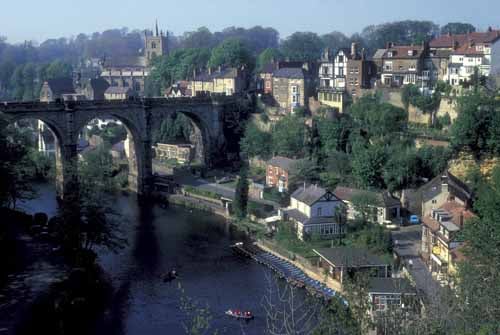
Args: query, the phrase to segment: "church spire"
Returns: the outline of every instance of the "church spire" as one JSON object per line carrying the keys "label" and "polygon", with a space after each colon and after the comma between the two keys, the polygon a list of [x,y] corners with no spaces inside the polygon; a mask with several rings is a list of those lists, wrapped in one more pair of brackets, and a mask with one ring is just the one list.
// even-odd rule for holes
{"label": "church spire", "polygon": [[156,32],[156,36],[158,37],[159,36],[158,21],[157,19],[156,22],[156,26],[155,24]]}

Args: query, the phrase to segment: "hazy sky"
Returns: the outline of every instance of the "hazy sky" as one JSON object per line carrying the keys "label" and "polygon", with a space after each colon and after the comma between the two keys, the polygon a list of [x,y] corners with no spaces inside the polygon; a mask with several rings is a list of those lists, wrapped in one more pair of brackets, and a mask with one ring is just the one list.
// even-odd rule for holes
{"label": "hazy sky", "polygon": [[89,33],[114,28],[128,27],[132,29],[152,28],[157,17],[162,29],[173,31],[177,35],[185,31],[193,30],[201,26],[207,26],[212,32],[230,26],[250,27],[258,25],[275,27],[283,38],[295,31],[309,31],[324,33],[336,30],[349,34],[360,31],[366,25],[405,19],[426,19],[442,24],[452,21],[462,21],[471,23],[484,30],[489,26],[500,27],[500,0],[494,0],[43,0],[2,0],[0,8],[0,35],[7,36],[9,42],[20,42],[26,40],[42,41],[49,38],[74,36],[79,33]]}

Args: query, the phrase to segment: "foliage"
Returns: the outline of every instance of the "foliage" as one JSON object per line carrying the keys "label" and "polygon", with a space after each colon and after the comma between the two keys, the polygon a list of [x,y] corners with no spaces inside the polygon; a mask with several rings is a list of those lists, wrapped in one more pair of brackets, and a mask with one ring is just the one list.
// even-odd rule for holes
{"label": "foliage", "polygon": [[317,125],[324,155],[329,155],[337,151],[342,151],[346,152],[348,149],[348,140],[353,127],[352,121],[347,115],[343,115],[332,120],[325,118],[318,118],[314,121]]}
{"label": "foliage", "polygon": [[260,130],[253,122],[248,122],[245,128],[244,135],[240,142],[241,151],[246,154],[249,158],[256,157],[260,157],[263,159],[268,159],[271,155],[271,134],[267,132]]}
{"label": "foliage", "polygon": [[268,48],[263,51],[257,56],[256,65],[256,72],[260,72],[266,64],[268,64],[274,61],[276,62],[281,60],[283,57],[279,49],[272,48]]}
{"label": "foliage", "polygon": [[316,163],[311,160],[307,159],[299,159],[291,168],[291,173],[290,184],[297,184],[303,181],[309,183],[317,183],[319,180],[319,167]]}
{"label": "foliage", "polygon": [[249,188],[248,177],[248,173],[247,168],[243,167],[240,173],[238,180],[235,191],[235,198],[233,204],[233,209],[235,214],[237,218],[242,218],[246,217],[247,213],[248,197]]}
{"label": "foliage", "polygon": [[374,137],[381,138],[394,136],[394,133],[400,133],[406,129],[407,117],[407,113],[402,109],[387,103],[380,103],[380,97],[376,95],[365,95],[352,105],[350,111],[354,120],[361,129],[370,137]]}
{"label": "foliage", "polygon": [[384,182],[390,192],[398,191],[410,186],[415,185],[417,174],[418,158],[415,150],[398,146],[393,146],[388,154],[388,159],[384,167],[384,175],[383,173]]}
{"label": "foliage", "polygon": [[449,34],[465,34],[469,33],[477,31],[476,30],[476,29],[473,25],[468,23],[455,22],[451,22],[441,27],[440,31],[442,35]]}
{"label": "foliage", "polygon": [[[212,314],[208,305],[202,306],[199,301],[187,296],[185,290],[179,282],[178,289],[180,293],[180,308],[182,312],[186,315],[187,319],[186,321],[182,322],[182,325],[186,334],[193,335],[199,335],[208,334],[210,329],[213,318]],[[217,334],[217,330],[213,334]]]}
{"label": "foliage", "polygon": [[153,143],[168,143],[174,141],[190,142],[190,138],[194,131],[193,127],[192,122],[188,117],[181,113],[175,113],[177,114],[170,115],[165,119],[161,121],[159,128],[154,128],[152,136]]}
{"label": "foliage", "polygon": [[370,300],[368,299],[369,277],[364,274],[360,273],[354,275],[352,278],[346,277],[343,284],[345,298],[349,301],[349,308],[352,314],[353,318],[357,323],[360,334],[367,334],[372,324],[372,322],[367,312],[370,308]]}
{"label": "foliage", "polygon": [[455,152],[466,150],[470,151],[477,160],[486,154],[497,151],[499,141],[497,135],[498,117],[495,115],[498,114],[497,110],[500,105],[500,101],[496,100],[491,96],[481,91],[477,91],[466,94],[458,99],[458,116],[451,128],[451,145]]}
{"label": "foliage", "polygon": [[358,186],[362,188],[383,188],[384,184],[383,175],[383,167],[387,157],[384,148],[378,145],[366,146],[357,142],[353,148],[353,151],[351,163],[353,176]]}
{"label": "foliage", "polygon": [[479,332],[481,328],[497,329],[493,332],[500,332],[500,325],[497,320],[500,312],[500,304],[497,298],[500,294],[500,283],[498,279],[500,275],[500,224],[498,220],[500,213],[500,165],[493,170],[490,182],[481,187],[474,208],[478,215],[465,223],[463,232],[464,244],[464,251],[468,260],[459,264],[459,294],[461,301],[461,305],[465,310],[463,314],[466,319],[469,333]]}
{"label": "foliage", "polygon": [[83,190],[96,188],[102,193],[107,193],[115,191],[117,186],[113,177],[114,175],[113,160],[109,151],[110,147],[108,144],[96,147],[97,148],[84,154],[78,170],[79,176],[79,184]]}
{"label": "foliage", "polygon": [[281,46],[281,50],[284,56],[288,58],[292,61],[317,61],[319,58],[324,47],[323,42],[317,34],[310,32],[296,32],[291,35],[283,42]]}
{"label": "foliage", "polygon": [[381,205],[380,202],[375,193],[369,192],[361,192],[352,196],[352,205],[355,212],[355,219],[361,223],[365,223],[369,222],[376,223],[377,213],[377,207]]}
{"label": "foliage", "polygon": [[293,115],[288,115],[284,117],[274,125],[271,133],[272,137],[273,150],[275,154],[290,157],[302,156],[306,153],[304,152],[305,136],[305,130],[304,119]]}
{"label": "foliage", "polygon": [[9,127],[6,121],[0,117],[0,206],[15,208],[19,200],[30,199],[35,195],[30,183],[30,179],[33,174],[33,169],[25,139],[16,127]]}
{"label": "foliage", "polygon": [[419,176],[430,179],[438,175],[443,172],[446,168],[451,157],[451,151],[447,148],[443,147],[427,146],[423,146],[417,150],[418,164],[416,170]]}
{"label": "foliage", "polygon": [[436,87],[435,91],[431,96],[422,94],[416,85],[411,84],[403,87],[402,92],[402,100],[404,105],[407,110],[410,104],[420,109],[425,113],[434,111],[439,107],[441,99],[441,90],[450,92],[448,91],[452,89],[446,85],[440,84]]}
{"label": "foliage", "polygon": [[321,35],[321,39],[325,48],[329,48],[333,56],[340,48],[349,46],[351,42],[351,39],[341,32],[337,31],[334,31],[327,34]]}
{"label": "foliage", "polygon": [[236,67],[240,67],[245,66],[251,70],[254,66],[254,62],[252,57],[249,51],[245,45],[238,39],[234,38],[229,38],[212,50],[210,58],[208,62],[208,66],[212,67],[225,66]]}
{"label": "foliage", "polygon": [[214,199],[219,200],[220,198],[220,196],[213,192],[190,186],[184,186],[184,191],[187,193],[198,195],[205,197]]}

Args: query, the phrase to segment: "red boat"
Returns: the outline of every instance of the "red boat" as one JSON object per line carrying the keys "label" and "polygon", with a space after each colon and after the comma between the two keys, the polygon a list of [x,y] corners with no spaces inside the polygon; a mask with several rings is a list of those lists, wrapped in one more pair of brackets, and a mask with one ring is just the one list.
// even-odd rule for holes
{"label": "red boat", "polygon": [[254,318],[253,314],[251,312],[247,311],[243,312],[239,310],[229,310],[224,313],[227,315],[233,317],[237,319],[242,319],[249,320]]}

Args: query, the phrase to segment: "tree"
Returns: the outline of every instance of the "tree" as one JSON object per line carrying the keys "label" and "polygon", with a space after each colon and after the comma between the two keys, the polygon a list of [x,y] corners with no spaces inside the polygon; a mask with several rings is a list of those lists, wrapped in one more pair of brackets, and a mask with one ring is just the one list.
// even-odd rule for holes
{"label": "tree", "polygon": [[420,148],[416,151],[417,159],[416,171],[419,176],[424,178],[431,179],[443,172],[447,168],[449,160],[451,159],[451,152],[448,148],[440,147],[428,146],[424,146]]}
{"label": "tree", "polygon": [[288,157],[304,156],[305,136],[305,130],[304,119],[293,115],[287,115],[274,125],[271,133],[272,135],[272,148],[276,154]]}
{"label": "tree", "polygon": [[493,171],[490,182],[482,186],[474,206],[477,216],[467,221],[463,229],[464,252],[468,260],[459,264],[458,291],[462,307],[464,311],[463,315],[467,326],[467,334],[478,334],[482,332],[486,334],[498,333],[500,329],[498,318],[500,311],[500,303],[497,298],[500,294],[500,237],[500,223],[498,219],[500,212],[500,166],[496,166]]}
{"label": "tree", "polygon": [[221,43],[221,44],[212,50],[211,56],[208,62],[208,66],[213,67],[223,66],[238,67],[245,66],[250,69],[253,69],[253,60],[249,51],[243,43],[239,39],[231,38]]}
{"label": "tree", "polygon": [[451,22],[441,27],[441,31],[440,29],[442,35],[451,34],[465,34],[469,33],[477,31],[476,30],[476,28],[471,24],[467,23],[455,22]]}
{"label": "tree", "polygon": [[383,147],[378,145],[366,146],[358,142],[353,148],[352,161],[351,160],[352,168],[352,174],[358,186],[364,188],[377,188],[381,189],[384,188],[383,172],[383,167],[387,157]]}
{"label": "tree", "polygon": [[271,48],[267,48],[258,55],[256,63],[256,71],[258,72],[262,70],[265,65],[270,63],[273,61],[278,62],[276,61],[280,61],[283,57],[279,49]]}
{"label": "tree", "polygon": [[181,38],[180,37],[180,42],[181,48],[186,49],[192,48],[193,49],[205,48],[209,49],[215,46],[216,42],[213,35],[208,28],[204,27],[200,27],[198,30],[190,32],[185,32]]}
{"label": "tree", "polygon": [[350,117],[346,115],[343,115],[332,120],[325,118],[318,118],[315,123],[317,124],[320,140],[322,147],[323,154],[328,155],[337,151],[342,151],[346,152],[348,148],[349,137],[352,131],[353,126]]}
{"label": "tree", "polygon": [[246,154],[250,158],[255,157],[259,157],[263,159],[268,159],[271,155],[271,140],[272,138],[270,133],[260,130],[253,122],[248,122],[245,128],[244,135],[240,142],[241,151]]}
{"label": "tree", "polygon": [[319,58],[324,47],[323,42],[317,34],[310,32],[296,32],[287,38],[282,44],[281,48],[283,55],[293,61],[317,61]]}
{"label": "tree", "polygon": [[346,276],[343,285],[345,294],[345,298],[349,301],[349,309],[352,314],[353,318],[356,322],[359,334],[367,334],[372,325],[372,322],[368,313],[367,312],[370,308],[371,301],[368,299],[369,279],[368,275],[363,273],[358,273],[350,277]]}
{"label": "tree", "polygon": [[26,101],[33,101],[37,92],[36,92],[35,88],[36,70],[35,66],[33,63],[29,63],[24,66],[22,75],[23,77],[23,89],[24,87],[23,96],[23,100]]}
{"label": "tree", "polygon": [[458,116],[451,128],[451,145],[455,152],[466,150],[470,151],[476,159],[480,159],[484,154],[488,152],[488,141],[493,144],[490,139],[490,131],[493,118],[495,114],[495,108],[499,107],[500,102],[480,91],[466,94],[458,100]]}
{"label": "tree", "polygon": [[249,187],[248,180],[248,172],[245,166],[244,168],[241,169],[239,177],[237,183],[235,191],[235,197],[233,207],[236,217],[241,218],[245,218],[247,214],[248,196]]}
{"label": "tree", "polygon": [[332,32],[327,34],[321,35],[321,39],[325,48],[329,48],[331,51],[333,55],[337,52],[340,48],[349,47],[351,40],[346,35],[341,32],[335,31]]}
{"label": "tree", "polygon": [[414,185],[416,181],[418,157],[414,149],[409,149],[395,145],[388,154],[389,158],[384,167],[384,171],[383,175],[385,184],[390,192],[399,191]]}

